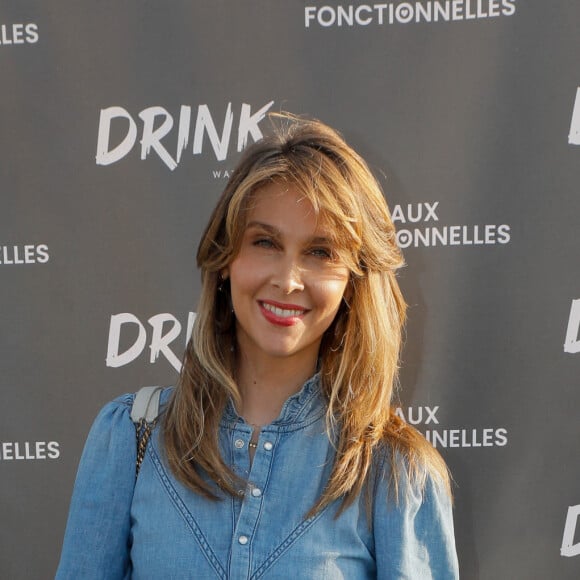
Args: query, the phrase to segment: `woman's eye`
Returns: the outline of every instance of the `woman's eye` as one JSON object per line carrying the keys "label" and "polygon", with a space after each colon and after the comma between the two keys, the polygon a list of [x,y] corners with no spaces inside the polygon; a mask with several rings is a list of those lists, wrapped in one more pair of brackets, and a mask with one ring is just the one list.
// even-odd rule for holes
{"label": "woman's eye", "polygon": [[334,256],[332,256],[332,252],[328,248],[318,247],[316,248],[312,248],[310,251],[311,255],[322,258],[326,259],[330,259]]}
{"label": "woman's eye", "polygon": [[274,243],[271,239],[267,238],[257,238],[253,243],[254,246],[266,248],[272,248],[274,247]]}

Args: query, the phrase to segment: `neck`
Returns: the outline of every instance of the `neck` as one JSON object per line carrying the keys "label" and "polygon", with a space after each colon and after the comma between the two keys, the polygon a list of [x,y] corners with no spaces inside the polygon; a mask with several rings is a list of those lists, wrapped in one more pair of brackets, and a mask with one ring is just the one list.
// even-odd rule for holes
{"label": "neck", "polygon": [[262,426],[270,423],[279,416],[282,406],[288,398],[299,391],[304,383],[313,375],[316,369],[316,361],[309,361],[309,364],[298,364],[292,357],[270,360],[258,360],[240,355],[237,366],[237,377],[242,399],[242,407],[240,413],[248,423],[258,426]]}

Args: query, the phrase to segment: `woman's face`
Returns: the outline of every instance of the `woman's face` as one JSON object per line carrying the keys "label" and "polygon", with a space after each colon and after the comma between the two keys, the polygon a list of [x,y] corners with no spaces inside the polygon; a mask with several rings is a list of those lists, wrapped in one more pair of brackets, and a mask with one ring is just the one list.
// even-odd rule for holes
{"label": "woman's face", "polygon": [[318,223],[311,203],[291,184],[274,183],[263,187],[255,193],[248,215],[239,253],[224,273],[230,280],[232,301],[236,319],[237,342],[242,356],[258,361],[265,358],[294,357],[297,364],[315,365],[322,337],[337,313],[349,279],[349,270],[337,257],[327,231]]}

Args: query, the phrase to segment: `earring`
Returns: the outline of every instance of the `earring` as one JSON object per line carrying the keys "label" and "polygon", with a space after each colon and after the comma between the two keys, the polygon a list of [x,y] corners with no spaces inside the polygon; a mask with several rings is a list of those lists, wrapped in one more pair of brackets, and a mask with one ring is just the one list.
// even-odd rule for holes
{"label": "earring", "polygon": [[218,289],[217,287],[218,292],[224,292],[225,290],[224,286],[226,281],[228,278],[228,276],[223,274],[223,272],[219,272],[219,280]]}
{"label": "earring", "polygon": [[[229,278],[228,274],[226,272],[225,276],[222,272],[220,272],[219,277],[220,282],[218,286],[218,292],[225,294],[226,292],[226,283]],[[234,311],[233,305],[231,299],[231,295],[229,298],[229,308],[231,315],[232,313],[233,315]]]}

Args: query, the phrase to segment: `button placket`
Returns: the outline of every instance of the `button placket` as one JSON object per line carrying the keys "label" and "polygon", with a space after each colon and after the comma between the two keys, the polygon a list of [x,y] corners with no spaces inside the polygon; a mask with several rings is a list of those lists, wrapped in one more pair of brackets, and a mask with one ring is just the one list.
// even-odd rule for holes
{"label": "button placket", "polygon": [[[246,569],[249,577],[252,549],[254,537],[259,526],[260,517],[263,512],[263,502],[267,500],[267,490],[265,489],[273,463],[276,433],[260,433],[251,466],[246,491],[242,499],[231,546],[230,573],[236,569],[235,577],[242,577]],[[245,455],[249,462],[248,441],[247,440],[243,448],[236,448],[234,454],[239,459],[239,455]],[[234,437],[234,448],[236,439]]]}
{"label": "button placket", "polygon": [[[274,447],[273,438],[271,433],[261,434],[257,443],[256,450],[251,467],[250,478],[244,504],[244,515],[249,515],[253,513],[253,517],[257,519],[261,504],[265,497],[265,486],[268,479],[273,459],[273,453]],[[253,504],[251,506],[245,504]]]}
{"label": "button placket", "polygon": [[[249,465],[248,445],[251,435],[249,431],[242,426],[234,428],[230,435],[230,465],[235,474],[243,480],[247,480],[249,476],[250,464]],[[236,495],[233,499],[233,506],[235,521],[239,519],[243,504],[244,498],[251,491],[242,486],[236,490]]]}
{"label": "button placket", "polygon": [[239,474],[245,474],[246,478],[249,472],[250,464],[249,466],[248,445],[251,438],[251,433],[242,427],[239,427],[234,430],[230,441],[233,463]]}

